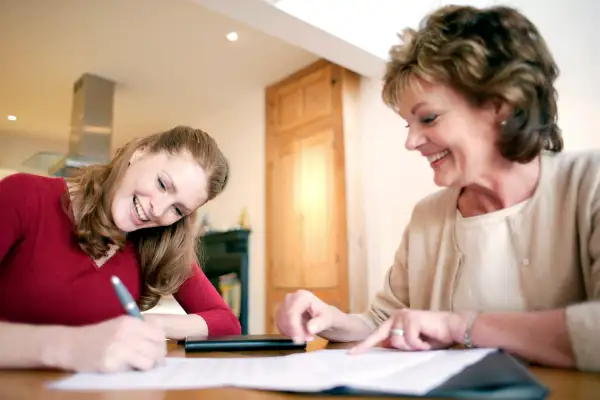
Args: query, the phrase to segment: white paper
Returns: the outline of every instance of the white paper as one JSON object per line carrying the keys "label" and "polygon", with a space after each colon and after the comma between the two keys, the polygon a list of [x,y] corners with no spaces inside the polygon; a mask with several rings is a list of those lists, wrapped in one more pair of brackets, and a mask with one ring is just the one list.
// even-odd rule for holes
{"label": "white paper", "polygon": [[273,357],[223,358],[167,358],[166,364],[146,372],[135,371],[110,374],[80,373],[50,384],[50,388],[61,390],[113,390],[210,388],[223,386],[282,391],[315,392],[343,386],[352,388],[392,394],[422,395],[433,389],[468,366],[473,364],[496,349],[447,350],[419,352],[406,352],[382,349],[375,349],[360,355],[350,355],[347,350],[326,350]]}

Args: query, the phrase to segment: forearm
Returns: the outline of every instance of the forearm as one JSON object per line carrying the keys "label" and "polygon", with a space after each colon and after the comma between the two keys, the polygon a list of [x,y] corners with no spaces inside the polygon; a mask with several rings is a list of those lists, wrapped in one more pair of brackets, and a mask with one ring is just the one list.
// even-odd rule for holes
{"label": "forearm", "polygon": [[319,336],[334,342],[350,342],[362,340],[372,333],[373,329],[368,323],[359,316],[345,313],[334,307],[333,316],[332,327],[329,329],[320,333]]}
{"label": "forearm", "polygon": [[62,343],[60,338],[64,337],[63,333],[71,328],[59,326],[40,326],[0,322],[0,368],[4,369],[15,368],[14,369],[47,367],[52,368],[63,368],[61,356],[64,343]]}
{"label": "forearm", "polygon": [[196,314],[179,315],[173,314],[145,314],[144,317],[148,322],[153,323],[161,327],[164,330],[166,338],[176,340],[181,340],[188,336],[208,336],[208,326],[204,318]]}
{"label": "forearm", "polygon": [[[483,313],[478,316],[473,325],[471,333],[474,344],[478,347],[497,347],[533,362],[550,366],[565,368],[573,367],[575,363],[566,323],[565,310],[557,310],[521,313]],[[457,340],[462,342],[463,333]]]}

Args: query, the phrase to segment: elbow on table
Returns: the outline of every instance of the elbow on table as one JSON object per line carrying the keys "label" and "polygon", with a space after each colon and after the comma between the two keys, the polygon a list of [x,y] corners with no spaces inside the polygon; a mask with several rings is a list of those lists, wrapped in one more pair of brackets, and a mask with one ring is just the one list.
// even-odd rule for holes
{"label": "elbow on table", "polygon": [[230,327],[231,333],[228,333],[228,335],[240,335],[242,332],[240,320],[233,314],[231,314],[230,317],[231,322]]}
{"label": "elbow on table", "polygon": [[600,328],[600,301],[595,300],[577,304],[567,307],[563,315],[566,320],[566,324],[568,340],[568,352],[575,367],[580,371],[595,372],[600,372],[600,339],[598,332]]}
{"label": "elbow on table", "polygon": [[216,313],[212,313],[210,321],[207,320],[208,330],[208,336],[211,337],[235,335],[240,335],[242,330],[241,329],[241,324],[239,320],[231,311],[227,310],[220,310]]}

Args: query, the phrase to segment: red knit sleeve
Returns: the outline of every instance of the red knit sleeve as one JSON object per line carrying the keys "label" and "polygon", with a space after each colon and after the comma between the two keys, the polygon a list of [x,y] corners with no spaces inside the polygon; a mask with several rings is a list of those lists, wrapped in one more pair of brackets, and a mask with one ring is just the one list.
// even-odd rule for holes
{"label": "red knit sleeve", "polygon": [[241,334],[241,327],[240,323],[231,310],[226,304],[216,289],[196,264],[193,269],[194,273],[179,289],[173,296],[188,314],[196,314],[202,317],[206,322],[208,326],[209,336],[237,335]]}
{"label": "red knit sleeve", "polygon": [[35,212],[35,208],[33,204],[32,196],[35,192],[35,184],[29,175],[20,173],[7,176],[0,180],[0,266],[4,258],[13,247],[16,244],[23,238],[26,232],[27,222]]}

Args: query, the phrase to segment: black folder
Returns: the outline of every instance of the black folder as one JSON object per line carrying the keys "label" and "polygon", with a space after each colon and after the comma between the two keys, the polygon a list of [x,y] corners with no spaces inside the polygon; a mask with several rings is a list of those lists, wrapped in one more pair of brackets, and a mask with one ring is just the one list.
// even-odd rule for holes
{"label": "black folder", "polygon": [[[393,396],[449,398],[454,399],[496,399],[541,400],[546,399],[550,392],[548,388],[532,375],[524,364],[502,350],[498,350],[487,355],[479,361],[466,368],[423,396],[416,396],[397,394]],[[335,395],[378,396],[392,396],[385,393],[357,390],[351,387],[337,387],[323,392],[323,394]]]}
{"label": "black folder", "polygon": [[235,351],[255,351],[278,350],[302,350],[306,348],[306,343],[295,344],[290,338],[274,334],[264,334],[262,335],[241,335],[225,336],[206,338],[187,337],[184,342],[185,352],[212,352]]}

